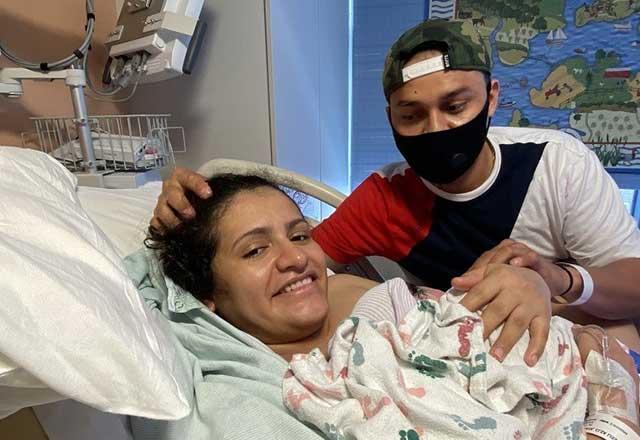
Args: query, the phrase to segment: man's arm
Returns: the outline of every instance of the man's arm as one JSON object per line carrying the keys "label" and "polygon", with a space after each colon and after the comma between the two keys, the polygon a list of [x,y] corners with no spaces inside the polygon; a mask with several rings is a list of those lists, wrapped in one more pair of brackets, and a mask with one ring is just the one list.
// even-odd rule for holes
{"label": "man's arm", "polygon": [[[596,156],[577,140],[567,139],[576,144],[565,147],[574,154],[566,166],[556,168],[550,193],[556,195],[554,201],[563,220],[561,232],[567,254],[581,266],[593,280],[593,292],[590,300],[579,307],[584,311],[597,317],[608,318],[637,318],[640,314],[640,269],[638,257],[640,257],[640,233],[634,220],[627,212],[622,202],[618,188],[602,166]],[[487,266],[504,263],[533,269],[541,275],[549,288],[550,296],[561,296],[568,301],[576,300],[583,292],[584,283],[579,271],[570,266],[561,267],[535,253],[525,245],[511,240],[505,240],[498,246],[482,255],[466,275],[452,279],[452,285],[461,290],[467,290],[485,275]],[[528,320],[530,332],[535,318],[532,308],[525,307],[520,316],[521,325]],[[513,340],[518,334],[520,326],[514,326],[506,340]],[[499,316],[506,316],[506,310],[496,309]],[[522,296],[517,292],[510,292],[509,296]],[[486,299],[480,298],[479,304],[486,305]]]}
{"label": "man's arm", "polygon": [[366,179],[336,208],[335,212],[313,229],[312,237],[323,249],[328,258],[329,267],[333,268],[340,265],[350,264],[365,256],[379,255],[394,258],[398,242],[402,241],[397,235],[392,233],[389,228],[387,205],[390,197],[390,190],[380,176],[373,174]]}
{"label": "man's arm", "polygon": [[[640,317],[640,258],[624,258],[601,267],[585,267],[592,279],[594,288],[591,298],[586,304],[578,307],[585,312],[596,317],[612,320],[634,318]],[[482,255],[469,270],[467,274],[491,264],[510,264],[515,266],[531,268],[541,275],[549,287],[552,297],[559,297],[562,293],[562,302],[572,303],[580,297],[584,287],[582,276],[575,268],[568,266],[563,269],[529,249],[525,244],[510,240],[505,240],[501,244]],[[472,279],[464,279],[470,276],[465,274],[461,277],[454,278],[453,285],[461,290],[465,290]]]}
{"label": "man's arm", "polygon": [[[636,318],[640,315],[640,232],[636,221],[627,211],[623,203],[618,187],[592,151],[585,151],[583,159],[567,170],[566,186],[562,188],[565,192],[564,224],[562,233],[569,255],[587,270],[593,281],[594,288],[591,300],[582,306],[583,310],[595,316],[609,319]],[[582,279],[574,268],[568,267],[576,284],[566,296],[569,301],[576,299],[582,291]]]}
{"label": "man's arm", "polygon": [[[598,317],[611,320],[629,318],[637,318],[640,314],[640,258],[625,258],[601,267],[586,268],[593,281],[594,287],[591,299],[581,307],[585,312]],[[579,273],[572,267],[567,267],[573,273],[574,285],[570,292],[562,297],[570,303],[578,299],[583,289],[583,280]]]}
{"label": "man's arm", "polygon": [[[640,314],[640,233],[636,221],[628,213],[622,201],[618,187],[602,166],[597,157],[580,142],[572,138],[567,138],[562,155],[554,158],[559,166],[548,173],[554,182],[549,190],[550,197],[554,197],[549,206],[556,206],[563,220],[561,233],[567,255],[586,270],[593,281],[593,291],[591,299],[585,304],[578,307],[594,316],[609,319],[638,318]],[[583,280],[578,270],[570,266],[559,267],[553,262],[541,257],[522,243],[506,239],[495,248],[488,251],[479,258],[469,271],[491,264],[505,263],[534,269],[545,279],[553,296],[561,296],[570,303],[579,298],[584,286]],[[452,283],[457,287],[464,288],[464,281],[459,278]]]}
{"label": "man's arm", "polygon": [[[452,285],[458,289],[464,291],[468,290],[481,280],[485,271],[490,265],[503,264],[529,268],[537,272],[542,277],[549,288],[551,297],[560,295],[570,284],[567,273],[548,260],[540,256],[523,244],[512,240],[504,240],[500,245],[484,253],[465,274],[452,280]],[[604,328],[612,335],[632,349],[640,353],[640,336],[636,327],[632,321],[610,316],[602,317],[593,315],[583,306],[573,306],[558,303],[552,305],[552,314],[561,316],[581,325],[594,324]],[[577,278],[570,292],[562,297],[567,301],[572,301],[579,296],[582,288],[581,278]],[[606,310],[611,309],[604,289],[600,289],[592,295],[592,300],[585,305],[590,305],[592,301],[600,301],[604,294],[605,305],[598,305]],[[595,275],[594,284],[607,283],[599,278],[599,274],[595,274],[589,269],[591,276]],[[580,277],[577,271],[569,267],[573,277]],[[629,301],[634,302],[635,292],[629,292]],[[510,295],[520,296],[523,292],[510,292]],[[608,279],[610,269],[605,269],[604,274]],[[528,311],[533,314],[533,308],[529,307]],[[625,260],[612,264],[617,265]],[[629,272],[626,267],[623,273]],[[619,280],[614,279],[615,284]],[[627,285],[623,280],[622,284]],[[617,307],[611,310],[616,311]]]}

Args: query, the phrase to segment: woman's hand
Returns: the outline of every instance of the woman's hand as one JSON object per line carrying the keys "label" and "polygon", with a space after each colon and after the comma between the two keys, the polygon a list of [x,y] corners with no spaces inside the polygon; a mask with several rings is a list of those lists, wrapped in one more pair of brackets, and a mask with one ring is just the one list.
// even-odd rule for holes
{"label": "woman's hand", "polygon": [[[614,413],[614,416],[633,429],[636,433],[640,434],[640,429],[638,425],[638,404],[639,398],[638,391],[639,381],[634,360],[623,349],[615,338],[609,336],[607,357],[615,361],[622,366],[633,382],[633,401],[628,402],[627,393],[622,389],[612,388],[605,385],[588,383],[589,402],[601,408],[614,408],[630,413],[626,418]],[[602,346],[603,332],[591,327],[584,327],[577,325],[572,329],[584,365],[589,354],[592,350],[602,354]]]}
{"label": "woman's hand", "polygon": [[491,354],[501,362],[525,332],[529,329],[530,339],[524,359],[529,366],[535,365],[543,352],[548,337],[551,317],[550,291],[542,277],[533,270],[501,264],[487,264],[452,280],[453,288],[468,292],[460,303],[473,312],[482,310],[485,339],[499,326],[504,323],[504,327],[491,349]]}
{"label": "woman's hand", "polygon": [[195,211],[186,196],[186,192],[193,192],[201,198],[205,199],[211,196],[211,189],[202,176],[188,169],[177,166],[171,176],[163,182],[163,188],[153,213],[153,217],[150,222],[151,226],[160,231],[174,228],[180,224],[183,219],[189,219],[195,217]]}
{"label": "woman's hand", "polygon": [[[629,375],[633,382],[633,386],[635,402],[627,402],[636,409],[636,419],[634,422],[638,421],[637,409],[639,398],[639,379],[635,363],[632,357],[628,355],[614,337],[608,337],[608,346],[607,357],[621,365]],[[603,332],[593,328],[576,325],[573,329],[574,336],[584,365],[591,350],[602,354],[602,346]],[[620,403],[621,398],[620,393],[624,394],[621,390],[614,389],[607,393],[601,393],[600,398],[605,399],[599,403],[603,406],[615,406]]]}

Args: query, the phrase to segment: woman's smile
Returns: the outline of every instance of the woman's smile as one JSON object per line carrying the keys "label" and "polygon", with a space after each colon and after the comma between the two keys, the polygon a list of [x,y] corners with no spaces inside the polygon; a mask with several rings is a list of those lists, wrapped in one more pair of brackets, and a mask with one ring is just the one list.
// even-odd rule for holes
{"label": "woman's smile", "polygon": [[289,281],[280,289],[276,293],[273,297],[277,297],[284,296],[282,297],[298,296],[312,293],[315,290],[320,290],[317,282],[318,276],[313,273],[307,273],[300,276],[296,276]]}

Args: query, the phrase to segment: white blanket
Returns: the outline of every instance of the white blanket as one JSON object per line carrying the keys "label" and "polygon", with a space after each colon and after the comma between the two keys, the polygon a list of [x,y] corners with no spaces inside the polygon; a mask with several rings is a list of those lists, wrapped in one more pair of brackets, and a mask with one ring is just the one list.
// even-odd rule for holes
{"label": "white blanket", "polygon": [[[456,302],[460,299],[448,293],[440,298],[421,300],[396,327],[387,321],[371,322],[354,317],[340,324],[330,349],[330,360],[326,361],[320,350],[294,356],[283,382],[283,397],[288,408],[300,419],[316,426],[330,439],[394,439],[405,440],[430,439],[584,439],[583,424],[587,401],[586,380],[569,321],[554,316],[545,351],[537,365],[530,369],[522,360],[529,340],[525,335],[503,362],[499,363],[488,354],[490,341],[483,341],[483,326],[478,314],[472,313]],[[389,289],[408,289],[403,280],[390,280]]]}

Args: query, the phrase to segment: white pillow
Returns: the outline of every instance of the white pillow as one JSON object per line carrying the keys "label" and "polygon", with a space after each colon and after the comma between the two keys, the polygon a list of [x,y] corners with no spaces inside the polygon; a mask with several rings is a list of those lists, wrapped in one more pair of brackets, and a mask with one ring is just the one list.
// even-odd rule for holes
{"label": "white pillow", "polygon": [[133,189],[110,189],[78,186],[77,195],[83,208],[89,216],[100,228],[105,234],[118,252],[120,256],[124,257],[138,250],[142,247],[154,208],[162,189],[162,182],[150,182],[141,187]]}
{"label": "white pillow", "polygon": [[102,232],[81,208],[76,195],[76,178],[50,156],[33,150],[4,147],[0,149],[0,330],[0,418],[27,406],[69,398],[108,412],[166,419],[179,419],[189,414],[193,388],[179,353],[175,351],[170,330],[165,322],[153,317],[128,277],[119,255]]}

